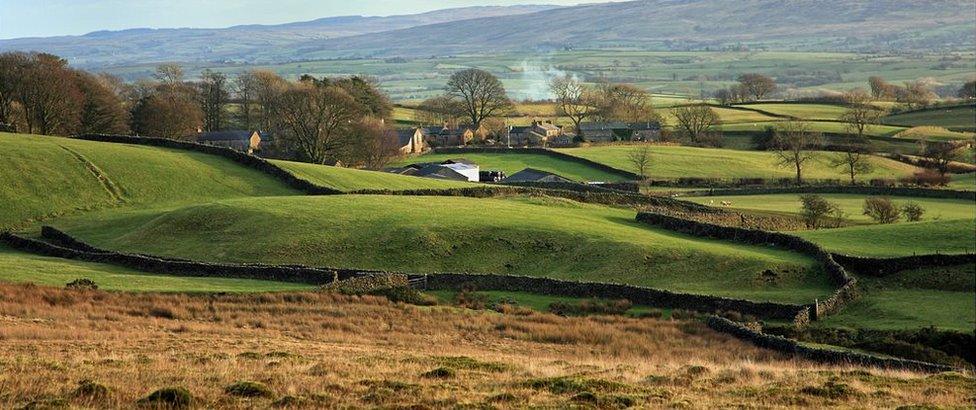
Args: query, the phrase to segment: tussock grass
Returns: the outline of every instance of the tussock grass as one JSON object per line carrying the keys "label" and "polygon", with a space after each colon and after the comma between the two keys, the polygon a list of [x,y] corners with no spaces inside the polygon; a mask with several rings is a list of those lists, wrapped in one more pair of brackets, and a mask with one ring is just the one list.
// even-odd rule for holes
{"label": "tussock grass", "polygon": [[[691,335],[679,329],[684,322],[612,317],[561,317],[540,313],[516,316],[443,307],[428,308],[394,304],[382,298],[321,293],[200,295],[79,292],[34,286],[0,285],[0,367],[4,394],[0,395],[0,408],[16,408],[32,403],[101,408],[131,408],[141,402],[153,407],[189,405],[206,408],[441,407],[564,407],[583,405],[606,407],[733,407],[746,403],[766,407],[797,406],[842,406],[871,407],[909,404],[964,408],[971,395],[971,375],[930,376],[909,372],[825,366],[787,358],[706,329]],[[228,388],[243,380],[256,381],[281,397],[277,399],[263,394],[246,397],[228,393]],[[82,397],[74,394],[78,380],[96,380],[108,393]],[[138,314],[150,306],[186,312],[176,320],[163,320]],[[453,378],[426,378],[422,374],[437,368],[452,369]],[[838,389],[825,387],[838,377],[856,394],[835,394]],[[479,371],[482,362],[500,364],[491,371]]]}

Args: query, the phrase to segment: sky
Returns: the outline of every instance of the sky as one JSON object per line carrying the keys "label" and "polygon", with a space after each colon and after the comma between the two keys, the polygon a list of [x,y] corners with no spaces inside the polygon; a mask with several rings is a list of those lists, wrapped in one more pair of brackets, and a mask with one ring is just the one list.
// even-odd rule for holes
{"label": "sky", "polygon": [[379,0],[0,0],[0,39],[65,35],[78,35],[100,30],[116,30],[141,27],[158,28],[186,27],[213,28],[245,24],[275,24],[311,20],[323,17],[347,15],[364,15],[381,16],[418,13],[447,8],[484,5],[549,4],[567,5],[600,2],[605,0]]}

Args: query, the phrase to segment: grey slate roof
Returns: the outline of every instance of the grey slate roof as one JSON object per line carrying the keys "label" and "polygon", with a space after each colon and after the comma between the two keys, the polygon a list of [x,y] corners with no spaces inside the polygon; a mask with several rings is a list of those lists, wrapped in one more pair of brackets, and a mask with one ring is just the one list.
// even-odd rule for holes
{"label": "grey slate roof", "polygon": [[553,173],[531,168],[526,168],[505,178],[502,182],[573,182],[573,181]]}

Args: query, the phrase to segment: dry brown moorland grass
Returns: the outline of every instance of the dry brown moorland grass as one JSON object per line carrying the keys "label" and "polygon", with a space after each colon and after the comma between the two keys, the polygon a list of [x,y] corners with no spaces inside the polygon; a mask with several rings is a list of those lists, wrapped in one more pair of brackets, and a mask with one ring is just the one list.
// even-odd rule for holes
{"label": "dry brown moorland grass", "polygon": [[110,293],[0,284],[0,409],[42,405],[102,408],[131,408],[157,388],[184,387],[194,397],[192,407],[247,408],[314,408],[411,407],[416,408],[627,407],[894,407],[911,404],[970,408],[974,402],[974,378],[952,373],[937,375],[826,366],[789,359],[708,330],[701,323],[617,317],[566,318],[542,313],[502,314],[445,307],[421,307],[390,303],[386,299],[317,293],[238,295],[177,295]]}

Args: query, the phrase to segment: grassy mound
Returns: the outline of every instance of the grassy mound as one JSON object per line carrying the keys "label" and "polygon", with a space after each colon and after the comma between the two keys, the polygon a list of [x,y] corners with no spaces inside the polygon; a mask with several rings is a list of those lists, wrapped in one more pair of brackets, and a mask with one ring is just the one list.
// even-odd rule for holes
{"label": "grassy mound", "polygon": [[473,184],[459,181],[449,181],[393,174],[383,172],[362,170],[288,161],[272,160],[273,163],[287,170],[297,176],[319,185],[328,187],[343,191],[353,191],[369,189],[403,190],[422,189],[442,189],[473,186]]}
{"label": "grassy mound", "polygon": [[797,235],[822,245],[832,252],[863,256],[880,257],[892,257],[939,253],[948,254],[974,252],[973,234],[976,230],[976,219],[958,219],[954,220],[926,221],[886,225],[872,225],[799,232]]}
{"label": "grassy mound", "polygon": [[[731,208],[795,214],[801,214],[800,194],[772,194],[765,195],[722,196],[704,197],[690,197],[684,199],[703,204],[717,206],[723,202],[731,202]],[[922,220],[940,220],[972,218],[976,213],[976,203],[966,200],[905,197],[890,197],[895,204],[899,206],[912,202],[919,205],[926,210]],[[862,211],[864,201],[867,196],[851,194],[821,194],[824,198],[838,205],[844,213],[846,219],[862,222],[871,222],[870,218],[864,215]]]}
{"label": "grassy mound", "polygon": [[[700,148],[676,146],[651,146],[652,157],[649,173],[651,178],[670,178],[693,177],[720,178],[788,178],[796,176],[790,167],[778,166],[775,153],[767,152]],[[633,169],[627,156],[635,147],[624,145],[561,149],[559,151],[625,170]],[[872,161],[876,169],[871,173],[858,178],[862,180],[873,178],[895,178],[911,175],[918,168],[885,158],[875,157]],[[824,152],[813,162],[808,165],[803,177],[814,179],[844,179],[844,175],[840,170],[829,166],[829,159],[838,154]]]}
{"label": "grassy mound", "polygon": [[[546,276],[576,280],[621,282],[689,292],[766,300],[808,302],[829,292],[831,287],[813,260],[792,252],[695,238],[653,228],[634,221],[635,212],[562,200],[534,198],[492,199],[342,195],[323,197],[289,197],[238,199],[182,208],[161,214],[146,212],[70,221],[58,225],[69,232],[102,247],[210,261],[287,263],[380,269],[413,272],[467,272]],[[768,269],[777,273],[772,278],[761,273]]]}
{"label": "grassy mound", "polygon": [[93,263],[33,255],[0,246],[0,282],[19,283],[33,283],[39,285],[62,287],[68,283],[79,278],[87,278],[93,280],[100,290],[146,292],[246,292],[291,291],[311,289],[309,285],[242,279],[220,278],[180,277],[144,273],[112,265]]}
{"label": "grassy mound", "polygon": [[287,195],[296,193],[268,175],[246,168],[220,157],[199,153],[142,146],[93,142],[63,138],[0,133],[0,180],[4,181],[0,186],[0,229],[12,227],[49,217],[85,210],[108,208],[123,205],[155,206],[164,203],[180,203],[245,196]]}
{"label": "grassy mound", "polygon": [[569,179],[579,181],[620,181],[626,178],[586,165],[540,154],[512,153],[501,153],[497,154],[485,153],[466,153],[462,154],[429,154],[400,161],[397,165],[405,165],[420,162],[438,162],[455,158],[465,158],[478,164],[482,170],[503,170],[507,175],[511,175],[526,168],[533,168],[554,173]]}

